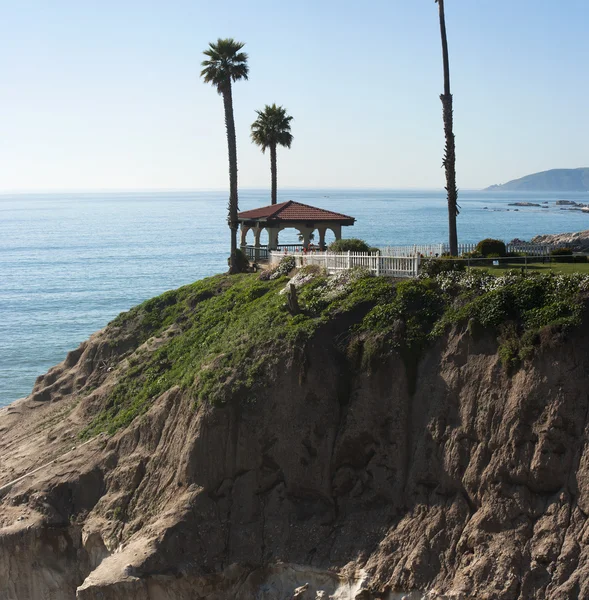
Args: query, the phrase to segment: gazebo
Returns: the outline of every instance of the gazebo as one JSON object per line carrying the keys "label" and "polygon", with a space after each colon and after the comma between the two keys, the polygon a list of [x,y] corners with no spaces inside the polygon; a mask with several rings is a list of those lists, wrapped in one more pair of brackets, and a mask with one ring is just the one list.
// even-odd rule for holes
{"label": "gazebo", "polygon": [[[282,249],[278,242],[279,232],[288,228],[293,228],[299,231],[303,239],[300,249],[309,249],[313,232],[317,230],[319,234],[319,246],[320,250],[325,250],[325,237],[327,230],[331,230],[337,240],[341,239],[341,232],[342,226],[354,226],[355,218],[339,213],[311,206],[290,200],[286,202],[246,211],[240,212],[237,217],[241,228],[241,247],[250,259],[259,260],[267,257],[268,251]],[[268,246],[260,246],[260,235],[265,228],[268,235]],[[254,234],[254,246],[247,246],[246,237],[251,229]]]}

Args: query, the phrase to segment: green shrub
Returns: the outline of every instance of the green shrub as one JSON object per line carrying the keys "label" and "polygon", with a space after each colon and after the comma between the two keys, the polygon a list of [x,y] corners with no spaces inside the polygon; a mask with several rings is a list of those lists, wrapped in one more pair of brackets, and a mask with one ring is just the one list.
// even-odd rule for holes
{"label": "green shrub", "polygon": [[347,239],[343,239],[337,240],[331,243],[327,249],[331,252],[369,252],[372,250],[365,241],[355,238],[351,238]]}
{"label": "green shrub", "polygon": [[508,372],[514,370],[519,365],[521,361],[520,357],[521,351],[519,340],[516,336],[517,332],[513,327],[508,332],[509,334],[503,339],[498,348],[498,355],[503,366]]}
{"label": "green shrub", "polygon": [[574,262],[573,252],[571,248],[559,248],[551,250],[550,254],[552,262],[563,263],[570,263]]}
{"label": "green shrub", "polygon": [[531,328],[540,329],[549,325],[573,325],[579,322],[580,314],[580,308],[578,303],[571,302],[570,300],[563,300],[561,301],[555,301],[545,306],[541,306],[527,311],[525,314],[526,325]]}
{"label": "green shrub", "polygon": [[513,319],[517,313],[513,296],[509,287],[493,290],[478,298],[470,305],[470,312],[483,327],[488,328],[496,327],[506,321]]}
{"label": "green shrub", "polygon": [[540,277],[520,277],[520,281],[516,283],[512,284],[514,303],[516,308],[521,311],[527,311],[536,309],[545,305],[547,302],[548,287],[545,280]]}
{"label": "green shrub", "polygon": [[490,238],[488,238],[479,242],[476,247],[476,252],[480,253],[484,257],[490,257],[490,255],[495,255],[501,257],[506,256],[506,246],[503,241]]}
{"label": "green shrub", "polygon": [[236,260],[239,271],[241,273],[247,272],[249,269],[249,260],[245,254],[242,250],[238,249],[236,252]]}
{"label": "green shrub", "polygon": [[466,268],[466,260],[449,257],[431,258],[423,259],[420,266],[420,273],[422,277],[433,277],[439,274],[454,271],[464,271]]}
{"label": "green shrub", "polygon": [[403,345],[405,350],[411,353],[418,353],[426,344],[428,335],[436,321],[442,316],[444,309],[444,301],[433,280],[410,280],[397,283],[394,294],[388,301],[380,301],[366,316],[362,325],[367,329],[378,332],[385,331],[398,320],[403,322],[404,336]]}

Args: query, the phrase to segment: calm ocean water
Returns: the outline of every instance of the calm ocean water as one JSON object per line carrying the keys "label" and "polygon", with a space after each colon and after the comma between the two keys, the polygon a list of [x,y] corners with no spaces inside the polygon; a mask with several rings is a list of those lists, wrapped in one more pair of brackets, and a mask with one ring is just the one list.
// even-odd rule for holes
{"label": "calm ocean water", "polygon": [[[36,377],[63,359],[67,352],[124,310],[156,294],[225,270],[229,236],[226,220],[227,192],[187,192],[0,195],[0,407],[29,393]],[[344,236],[365,238],[372,246],[446,241],[447,217],[444,192],[427,191],[333,190],[283,190],[279,201],[292,199],[356,216],[356,226],[345,229]],[[589,214],[559,210],[554,204],[558,198],[589,202],[589,194],[545,194],[461,192],[458,227],[460,242],[474,242],[486,237],[528,239],[537,234],[589,229]],[[270,203],[268,191],[244,190],[240,192],[240,209],[245,210]],[[529,208],[507,211],[510,201],[547,201],[551,209]],[[295,233],[281,236],[281,243],[297,242]]]}

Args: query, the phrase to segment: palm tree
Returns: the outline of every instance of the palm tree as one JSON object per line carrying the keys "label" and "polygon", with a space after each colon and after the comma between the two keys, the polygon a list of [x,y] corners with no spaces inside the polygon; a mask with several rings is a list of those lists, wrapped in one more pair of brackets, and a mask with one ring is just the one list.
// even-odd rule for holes
{"label": "palm tree", "polygon": [[237,182],[237,160],[236,139],[232,97],[232,83],[241,79],[248,79],[247,53],[241,51],[245,45],[231,38],[223,39],[219,38],[216,43],[210,43],[208,48],[203,52],[207,59],[202,62],[201,76],[205,82],[212,84],[223,98],[228,149],[230,185],[230,192],[228,208],[228,221],[231,231],[231,240],[230,273],[234,273],[239,270],[237,262],[238,197]]}
{"label": "palm tree", "polygon": [[450,253],[453,257],[458,255],[458,248],[456,218],[459,214],[458,197],[458,191],[456,185],[456,170],[455,137],[453,131],[453,99],[450,88],[450,81],[448,47],[445,21],[444,0],[434,0],[438,3],[443,56],[444,80],[444,92],[440,97],[443,107],[443,119],[446,144],[443,165],[445,169],[449,219],[449,239]]}
{"label": "palm tree", "polygon": [[290,123],[293,118],[292,116],[288,116],[284,107],[273,104],[272,106],[266,105],[263,111],[256,110],[258,117],[251,127],[251,138],[254,143],[261,147],[263,153],[268,148],[270,148],[271,172],[271,192],[272,204],[277,204],[277,163],[276,152],[277,144],[290,149],[293,138],[290,129]]}

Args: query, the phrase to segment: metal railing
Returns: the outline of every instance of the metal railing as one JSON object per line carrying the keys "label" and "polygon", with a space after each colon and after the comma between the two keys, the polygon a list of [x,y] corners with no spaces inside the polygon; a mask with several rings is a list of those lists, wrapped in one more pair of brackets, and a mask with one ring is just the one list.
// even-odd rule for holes
{"label": "metal railing", "polygon": [[[266,261],[269,257],[269,250],[267,245],[255,246],[248,245],[240,247],[250,261]],[[271,252],[279,252],[283,255],[302,253],[304,252],[304,248],[303,244],[278,244],[276,249]],[[308,253],[320,251],[318,247],[315,247],[307,251]]]}
{"label": "metal railing", "polygon": [[269,251],[267,246],[262,246],[258,247],[252,246],[246,246],[241,248],[244,253],[249,260],[254,262],[265,261],[269,260]]}
{"label": "metal railing", "polygon": [[277,247],[277,251],[290,253],[293,252],[300,252],[302,253],[304,248],[303,244],[278,244]]}
{"label": "metal railing", "polygon": [[[398,246],[389,246],[381,248],[381,252],[386,255],[403,256],[412,256],[418,253],[425,257],[434,257],[443,255],[449,253],[449,248],[448,244],[442,243],[437,244],[429,244]],[[509,253],[526,253],[532,256],[549,256],[551,251],[559,246],[547,244],[515,243],[517,244],[506,243],[506,251]],[[458,256],[474,252],[477,245],[476,243],[469,244],[465,243],[458,245]]]}

